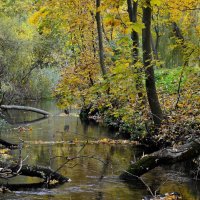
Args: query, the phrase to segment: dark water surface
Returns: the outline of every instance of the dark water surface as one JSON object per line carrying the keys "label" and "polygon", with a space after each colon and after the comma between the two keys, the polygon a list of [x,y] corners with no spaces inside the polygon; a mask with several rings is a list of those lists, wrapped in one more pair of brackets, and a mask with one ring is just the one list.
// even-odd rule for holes
{"label": "dark water surface", "polygon": [[[23,157],[29,156],[25,162],[33,165],[38,164],[39,165],[50,166],[55,170],[65,162],[64,157],[68,156],[73,157],[82,155],[87,156],[94,156],[98,159],[86,158],[80,158],[69,163],[59,171],[63,175],[68,177],[73,181],[52,189],[45,189],[41,188],[33,189],[20,189],[10,194],[0,194],[0,199],[21,199],[25,200],[38,199],[53,199],[58,200],[62,199],[77,200],[93,199],[96,200],[116,200],[120,199],[125,200],[140,200],[143,196],[148,194],[146,187],[138,182],[132,185],[127,184],[118,179],[118,175],[127,168],[132,159],[141,155],[143,150],[133,146],[127,145],[87,144],[83,149],[84,141],[101,139],[115,136],[112,132],[102,125],[91,123],[88,124],[80,121],[77,110],[71,110],[69,116],[65,115],[62,111],[57,108],[55,102],[47,101],[49,102],[31,103],[26,104],[49,111],[53,115],[46,119],[33,123],[28,126],[33,131],[21,131],[12,128],[4,131],[0,134],[1,138],[15,143],[19,143],[19,138],[25,141],[23,151]],[[143,177],[146,183],[151,187],[153,191],[160,187],[160,193],[176,191],[183,195],[185,200],[200,200],[200,183],[191,180],[179,170],[157,168]],[[29,121],[37,118],[39,115],[30,112],[24,113],[20,111],[8,111],[13,118],[12,122],[16,122]],[[38,179],[26,177],[17,177],[8,183],[29,183],[38,182]],[[99,160],[107,161],[109,165],[104,164]],[[16,150],[11,153],[16,156],[17,152]],[[59,156],[52,160],[49,157]],[[22,125],[12,125],[17,128]]]}

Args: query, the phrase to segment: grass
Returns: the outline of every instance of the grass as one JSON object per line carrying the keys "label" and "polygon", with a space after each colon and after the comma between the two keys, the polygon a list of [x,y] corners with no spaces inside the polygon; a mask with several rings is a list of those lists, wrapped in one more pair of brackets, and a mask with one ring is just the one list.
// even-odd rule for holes
{"label": "grass", "polygon": [[181,84],[184,85],[190,77],[194,75],[194,76],[198,75],[199,71],[199,67],[188,67],[183,69],[183,67],[178,67],[176,68],[171,69],[163,68],[157,69],[156,68],[155,73],[156,82],[158,89],[165,93],[172,94],[176,93],[177,91],[178,86],[182,70],[183,70],[183,75]]}

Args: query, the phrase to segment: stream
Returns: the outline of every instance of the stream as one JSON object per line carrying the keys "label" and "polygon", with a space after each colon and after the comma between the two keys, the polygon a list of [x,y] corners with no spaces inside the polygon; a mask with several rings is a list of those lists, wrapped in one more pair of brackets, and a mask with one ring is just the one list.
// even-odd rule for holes
{"label": "stream", "polygon": [[[140,200],[144,196],[148,194],[146,187],[138,181],[132,185],[125,183],[118,178],[119,174],[128,167],[131,161],[141,156],[144,150],[136,146],[124,144],[86,144],[87,140],[91,141],[107,138],[113,138],[116,133],[114,133],[102,124],[98,124],[93,122],[88,123],[83,122],[79,119],[77,110],[70,110],[70,114],[66,115],[57,107],[55,101],[47,101],[43,102],[30,102],[25,105],[43,109],[53,114],[49,118],[30,124],[24,132],[19,130],[20,122],[37,119],[39,115],[35,113],[18,111],[8,111],[14,125],[8,129],[2,130],[0,134],[0,138],[13,143],[18,143],[20,138],[24,141],[23,150],[23,158],[27,158],[24,162],[24,164],[49,166],[56,171],[65,161],[64,157],[91,156],[96,158],[81,157],[70,162],[59,170],[62,175],[69,177],[72,181],[64,184],[52,189],[40,188],[20,188],[12,193],[0,194],[0,199],[13,199],[34,200],[45,199],[62,200],[60,199],[79,200],[91,199],[98,200]],[[159,188],[160,193],[172,192],[176,191],[182,195],[184,200],[200,200],[200,183],[192,180],[182,172],[181,167],[178,170],[176,166],[168,168],[157,168],[143,176],[144,180],[152,190],[153,192]],[[31,183],[40,181],[36,178],[19,176],[7,182],[14,184]],[[17,158],[18,150],[12,150],[11,154]],[[106,166],[102,161],[109,163]],[[1,184],[6,181],[0,180]]]}

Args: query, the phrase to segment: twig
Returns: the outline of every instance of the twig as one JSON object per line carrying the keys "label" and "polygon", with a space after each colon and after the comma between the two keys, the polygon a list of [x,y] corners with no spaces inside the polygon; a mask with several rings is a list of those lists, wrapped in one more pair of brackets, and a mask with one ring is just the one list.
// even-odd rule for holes
{"label": "twig", "polygon": [[131,172],[129,172],[125,170],[124,171],[124,172],[132,176],[137,178],[145,185],[147,189],[154,198],[156,197],[153,193],[151,189],[145,181],[140,177],[130,173]]}
{"label": "twig", "polygon": [[78,156],[70,158],[71,157],[66,157],[67,161],[64,163],[58,168],[56,168],[58,169],[54,171],[56,172],[58,171],[63,167],[69,162],[76,159],[85,158],[90,158],[95,159],[103,163],[104,164],[106,164],[104,161],[94,156],[95,155],[89,156],[84,156],[86,155],[82,156]]}
{"label": "twig", "polygon": [[160,190],[161,186],[162,186],[170,180],[168,179],[167,179],[158,187],[157,188],[155,191],[155,196],[156,196],[158,191]]}
{"label": "twig", "polygon": [[190,54],[186,56],[189,57],[185,60],[181,73],[179,80],[179,82],[177,91],[178,97],[177,95],[177,100],[175,104],[175,109],[179,108],[178,107],[178,104],[180,99],[181,85],[183,77],[183,74],[185,69],[188,64],[189,58],[192,54],[194,51],[194,49],[192,49],[190,53],[188,53]]}
{"label": "twig", "polygon": [[181,72],[178,85],[177,94],[178,94],[176,102],[174,107],[175,107],[176,110],[178,107],[178,105],[180,98],[181,85],[183,76],[184,68],[185,70],[186,65],[184,65]]}
{"label": "twig", "polygon": [[78,152],[79,155],[84,148],[85,148],[88,143],[88,139],[87,141]]}

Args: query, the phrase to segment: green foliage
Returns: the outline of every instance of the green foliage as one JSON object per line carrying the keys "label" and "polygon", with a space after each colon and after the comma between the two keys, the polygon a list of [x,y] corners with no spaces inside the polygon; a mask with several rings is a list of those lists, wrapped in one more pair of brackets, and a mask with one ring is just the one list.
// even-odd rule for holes
{"label": "green foliage", "polygon": [[3,16],[5,17],[1,17],[0,24],[0,42],[1,46],[0,51],[0,64],[1,82],[2,88],[0,89],[2,93],[3,92],[9,93],[14,91],[15,86],[19,84],[20,79],[22,78],[24,73],[29,70],[30,67],[32,62],[32,58],[31,53],[33,48],[32,47],[30,39],[32,39],[31,33],[30,35],[29,33],[29,37],[24,37],[26,32],[28,34],[29,30],[27,26],[25,25],[20,23],[18,19],[13,19]]}
{"label": "green foliage", "polygon": [[180,78],[183,69],[183,76],[181,82],[182,85],[185,85],[188,80],[189,80],[191,76],[196,76],[199,70],[199,68],[197,67],[188,67],[184,68],[182,67],[179,67],[175,68],[170,68],[172,69],[164,68],[160,68],[155,70],[156,81],[157,85],[163,93],[172,94],[178,93],[177,92],[178,86]]}
{"label": "green foliage", "polygon": [[25,90],[26,90],[25,94],[25,98],[34,99],[38,100],[39,99],[45,99],[52,98],[52,92],[58,82],[59,76],[60,78],[60,73],[58,69],[56,68],[45,68],[41,69],[35,69],[32,73],[26,85]]}
{"label": "green foliage", "polygon": [[[23,2],[19,1],[6,1],[6,0],[0,3],[0,8],[2,12],[0,16],[0,92],[0,97],[4,95],[5,101],[28,98],[32,98],[37,99],[51,97],[52,89],[57,81],[59,73],[52,69],[52,66],[60,67],[62,65],[66,63],[65,52],[66,49],[63,48],[64,41],[57,37],[52,37],[40,34],[35,27],[28,23],[28,17],[30,9],[28,5],[33,2],[28,0]],[[46,71],[39,68],[51,68]],[[11,9],[14,11],[11,13]]]}
{"label": "green foliage", "polygon": [[0,133],[4,131],[9,128],[11,128],[11,124],[10,126],[4,119],[0,118]]}
{"label": "green foliage", "polygon": [[[145,90],[143,86],[145,82],[141,43],[142,39],[142,31],[144,27],[141,16],[144,1],[138,3],[138,14],[136,22],[131,22],[127,10],[127,1],[101,1],[101,6],[97,9],[101,12],[103,33],[104,59],[107,73],[105,77],[102,76],[99,64],[99,49],[97,39],[97,30],[95,17],[96,11],[95,2],[83,0],[79,1],[59,1],[55,0],[39,1],[26,0],[22,2],[18,0],[14,1],[2,0],[0,4],[0,73],[1,77],[0,84],[0,94],[6,93],[7,100],[14,96],[19,99],[28,98],[38,99],[51,97],[51,91],[54,90],[54,95],[58,98],[60,106],[66,107],[72,104],[77,104],[81,107],[86,106],[91,106],[91,113],[97,109],[103,119],[120,123],[121,129],[125,129],[132,133],[144,129],[144,121],[150,117],[148,106],[145,100]],[[189,0],[180,6],[178,0],[173,1],[155,0],[151,2],[153,15],[152,24],[152,41],[158,53],[154,52],[152,65],[156,65],[155,73],[158,92],[162,96],[167,96],[169,100],[162,101],[167,110],[176,98],[179,79],[182,73],[181,87],[190,89],[192,97],[197,99],[189,84],[189,79],[197,80],[197,68],[187,67],[199,65],[198,58],[200,49],[198,39],[199,33],[198,16],[193,8],[197,5],[194,1]],[[133,31],[138,32],[139,40],[138,55],[135,59],[133,41]],[[174,21],[181,30],[177,33],[171,28]],[[180,9],[184,9],[189,6],[193,9],[184,11],[188,14],[184,16]],[[138,98],[140,93],[144,96],[143,100]],[[184,63],[188,66],[183,67]]]}
{"label": "green foliage", "polygon": [[[177,68],[168,69],[164,68],[162,70],[162,68],[155,70],[156,82],[159,88],[165,93],[167,93],[172,94],[177,92],[178,85],[179,81],[179,77],[181,76],[182,67],[179,67]],[[186,78],[184,75],[183,82],[185,82]]]}

